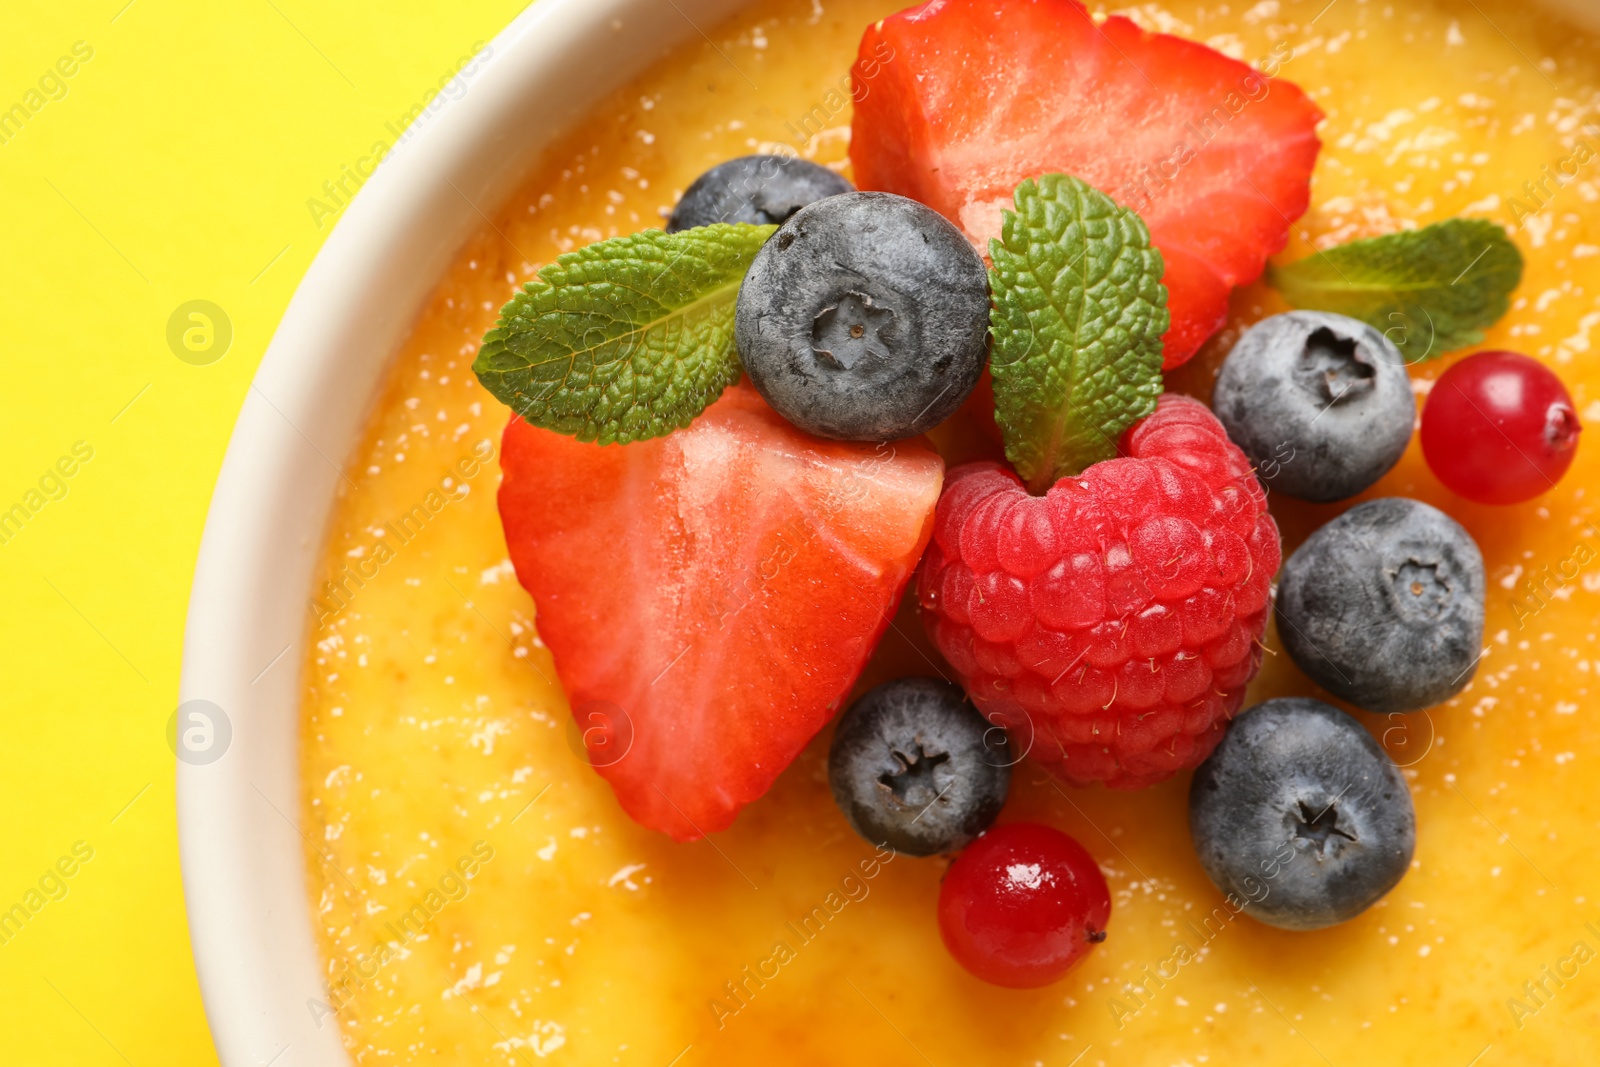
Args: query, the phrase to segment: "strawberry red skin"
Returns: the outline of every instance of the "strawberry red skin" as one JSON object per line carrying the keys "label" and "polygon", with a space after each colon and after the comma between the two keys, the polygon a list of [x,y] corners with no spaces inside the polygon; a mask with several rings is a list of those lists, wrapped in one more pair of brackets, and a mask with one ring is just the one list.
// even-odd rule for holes
{"label": "strawberry red skin", "polygon": [[1183,364],[1226,320],[1231,289],[1258,279],[1268,258],[1285,247],[1290,226],[1309,206],[1310,180],[1321,145],[1314,130],[1323,115],[1299,88],[1184,38],[1145,32],[1129,19],[1114,15],[1098,25],[1077,0],[936,0],[894,15],[866,29],[854,71],[857,98],[850,153],[858,187],[899,193],[926,203],[957,223],[982,250],[1000,232],[1001,214],[1021,180],[1053,172],[1073,174],[1140,213],[1164,256],[1172,324],[1165,338],[1164,366]]}
{"label": "strawberry red skin", "polygon": [[741,807],[761,796],[838,709],[886,628],[929,537],[944,468],[939,456],[915,441],[876,446],[823,441],[806,435],[776,415],[747,384],[731,388],[687,429],[627,446],[586,444],[513,418],[504,435],[499,507],[513,565],[536,605],[537,625],[573,708],[617,708],[625,719],[609,736],[586,730],[588,742],[633,734],[623,757],[591,747],[591,760],[633,820],[685,842],[728,827]]}
{"label": "strawberry red skin", "polygon": [[1215,747],[1258,668],[1273,576],[1280,562],[1279,533],[1248,462],[1207,408],[1190,398],[1166,394],[1153,414],[1130,428],[1121,440],[1121,455],[1059,482],[1043,497],[1030,496],[1009,469],[988,462],[953,469],[937,512],[934,536],[919,579],[919,598],[929,635],[960,676],[976,705],[1034,759],[1071,784],[1139,789],[1201,762]]}

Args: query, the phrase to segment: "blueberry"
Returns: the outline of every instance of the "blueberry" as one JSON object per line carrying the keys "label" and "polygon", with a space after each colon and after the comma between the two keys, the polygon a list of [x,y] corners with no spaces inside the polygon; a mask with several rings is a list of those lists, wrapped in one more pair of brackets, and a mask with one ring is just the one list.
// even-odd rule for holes
{"label": "blueberry", "polygon": [[887,441],[920,434],[941,422],[962,404],[979,379],[988,353],[989,296],[984,263],[963,234],[934,210],[894,194],[855,192],[825,199],[804,208],[780,228],[757,255],[738,295],[735,339],[747,374],[769,404],[792,423],[816,435],[842,440]]}
{"label": "blueberry", "polygon": [[1190,831],[1200,862],[1215,885],[1258,921],[1286,929],[1311,930],[1346,921],[1368,908],[1397,884],[1409,866],[1415,848],[1415,813],[1406,781],[1369,733],[1348,715],[1319,700],[1283,697],[1262,703],[1240,715],[1192,779],[1189,800]]}
{"label": "blueberry", "polygon": [[990,827],[1004,805],[1010,779],[1009,747],[1002,729],[989,725],[956,685],[937,679],[911,677],[885,683],[860,696],[841,716],[829,753],[829,779],[834,798],[852,827],[871,844],[887,844],[902,854],[921,856],[956,851]]}
{"label": "blueberry", "polygon": [[689,186],[673,212],[666,229],[669,233],[715,223],[780,224],[811,202],[853,190],[851,182],[827,168],[795,157],[772,155],[751,155],[724,162],[703,173]]}
{"label": "blueberry", "polygon": [[1266,318],[1247,332],[1228,355],[1216,382],[1212,407],[1233,440],[1246,453],[1267,489],[1309,501],[1328,502],[1351,497],[1373,484],[1399,461],[1410,439],[1415,421],[1415,402],[1403,358],[1384,334],[1358,320],[1323,312],[1297,311]]}
{"label": "blueberry", "polygon": [[1443,512],[1419,501],[1402,498],[1381,498],[1358,505],[1320,528],[1290,557],[1282,570],[1276,608],[1279,635],[1288,653],[1307,675],[1332,693],[1372,712],[1414,711],[1443,701],[1468,684],[1480,653],[1484,622],[1485,574],[1481,552],[1469,533]]}

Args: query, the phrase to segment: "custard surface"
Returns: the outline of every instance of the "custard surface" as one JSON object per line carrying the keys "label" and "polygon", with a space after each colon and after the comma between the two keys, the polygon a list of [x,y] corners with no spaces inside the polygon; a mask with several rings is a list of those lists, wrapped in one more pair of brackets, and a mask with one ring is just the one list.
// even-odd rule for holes
{"label": "custard surface", "polygon": [[[1197,864],[1186,830],[1186,776],[1137,794],[1064,788],[1021,763],[1004,820],[1039,820],[1073,833],[1102,864],[1114,897],[1109,939],[1061,984],[1025,993],[991,988],[963,973],[940,945],[934,911],[943,860],[882,859],[850,832],[827,793],[825,731],[728,833],[685,846],[632,825],[584,761],[529,599],[511,571],[493,500],[504,408],[477,385],[469,366],[500,305],[546,261],[591,241],[658,225],[693,177],[723,159],[784,144],[844,170],[849,137],[849,69],[864,25],[903,6],[892,0],[766,0],[677,50],[597,108],[460,253],[398,357],[333,518],[304,680],[302,779],[311,897],[330,990],[312,1014],[340,1029],[356,1063],[892,1064],[1157,1065],[1553,1064],[1600,1061],[1600,862],[1594,858],[1600,742],[1590,690],[1600,666],[1600,535],[1590,525],[1600,443],[1588,441],[1558,489],[1519,508],[1484,508],[1453,498],[1427,471],[1415,441],[1402,464],[1368,494],[1417,496],[1457,516],[1479,540],[1489,568],[1487,652],[1470,687],[1443,706],[1412,716],[1359,716],[1407,770],[1420,828],[1414,868],[1391,895],[1353,922],[1313,934],[1278,931],[1230,913]],[[1511,223],[1529,266],[1512,311],[1483,346],[1519,349],[1552,365],[1569,385],[1586,429],[1600,427],[1600,375],[1592,348],[1600,305],[1600,46],[1516,0],[1313,0],[1248,4],[1170,0],[1123,9],[1150,28],[1192,36],[1245,61],[1273,58],[1328,114],[1312,203],[1284,256],[1462,214]],[[1234,322],[1168,385],[1203,396],[1239,326],[1285,308],[1260,284],[1235,295]],[[903,609],[860,686],[941,667],[912,611]],[[1287,552],[1340,509],[1273,500]],[[1270,654],[1249,700],[1316,691],[1281,654]],[[938,437],[953,463],[985,448],[958,427]],[[1413,371],[1420,401],[1449,359]]]}

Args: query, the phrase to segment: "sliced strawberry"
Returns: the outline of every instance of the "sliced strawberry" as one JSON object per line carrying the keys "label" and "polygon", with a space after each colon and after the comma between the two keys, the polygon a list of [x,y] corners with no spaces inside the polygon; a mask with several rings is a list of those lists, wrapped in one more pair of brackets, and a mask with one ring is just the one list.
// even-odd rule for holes
{"label": "sliced strawberry", "polygon": [[1146,31],[1116,15],[1097,23],[1077,0],[933,0],[868,27],[854,71],[857,98],[850,151],[858,186],[910,195],[944,213],[985,250],[1019,181],[1055,171],[1075,175],[1140,213],[1164,255],[1172,325],[1165,339],[1165,367],[1182,364],[1225,322],[1230,289],[1259,278],[1268,257],[1285,247],[1289,225],[1309,206],[1309,182],[1321,144],[1314,131],[1323,114],[1296,85],[1266,76],[1199,43]]}
{"label": "sliced strawberry", "polygon": [[499,508],[518,579],[535,599],[538,625],[575,712],[599,707],[601,730],[584,732],[592,760],[631,818],[682,841],[728,827],[741,807],[759,797],[839,708],[893,614],[929,537],[944,466],[938,455],[914,441],[876,447],[815,439],[778,417],[747,384],[732,388],[683,431],[626,446],[585,444],[513,418],[505,433]]}

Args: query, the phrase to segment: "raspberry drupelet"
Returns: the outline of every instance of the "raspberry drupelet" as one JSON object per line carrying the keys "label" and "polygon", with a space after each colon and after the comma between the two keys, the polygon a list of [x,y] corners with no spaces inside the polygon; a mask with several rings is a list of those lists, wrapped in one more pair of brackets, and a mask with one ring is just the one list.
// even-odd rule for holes
{"label": "raspberry drupelet", "polygon": [[926,628],[981,710],[1057,776],[1076,786],[1099,782],[1116,789],[1140,789],[1202,762],[1217,744],[1260,664],[1263,631],[1282,546],[1263,491],[1245,457],[1203,403],[1166,393],[1154,413],[1128,429],[1117,457],[1060,480],[1043,496],[1031,496],[1012,472],[997,463],[973,463],[951,471],[936,513],[934,537],[923,562],[918,589]]}

